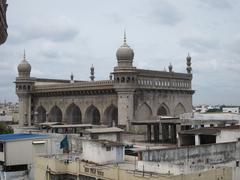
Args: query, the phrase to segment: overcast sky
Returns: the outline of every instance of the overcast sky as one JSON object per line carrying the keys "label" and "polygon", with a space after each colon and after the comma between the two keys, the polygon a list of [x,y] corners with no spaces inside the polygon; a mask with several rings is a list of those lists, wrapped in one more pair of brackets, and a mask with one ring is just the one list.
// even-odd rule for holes
{"label": "overcast sky", "polygon": [[134,65],[139,68],[159,70],[167,69],[170,61],[173,65],[173,70],[177,72],[186,72],[186,56],[189,51],[192,57],[193,79],[193,88],[196,92],[193,97],[194,104],[240,104],[240,79],[240,4],[240,0],[183,0],[179,1],[161,0],[90,0],[86,1],[80,0],[8,0],[7,18],[9,35],[6,43],[0,46],[0,102],[5,100],[12,101],[17,101],[13,82],[17,74],[17,65],[22,59],[24,48],[26,52],[26,56],[32,67],[31,76],[36,77],[66,79],[70,79],[71,71],[76,79],[88,80],[90,75],[89,68],[93,64],[95,68],[95,75],[97,80],[108,79],[110,74],[117,62],[115,55],[116,50],[122,44],[124,28],[127,33],[127,42],[135,51]]}

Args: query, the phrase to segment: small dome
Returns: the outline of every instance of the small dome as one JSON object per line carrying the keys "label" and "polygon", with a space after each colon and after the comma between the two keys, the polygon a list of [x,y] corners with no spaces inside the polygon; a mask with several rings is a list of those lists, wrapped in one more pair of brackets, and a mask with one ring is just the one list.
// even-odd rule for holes
{"label": "small dome", "polygon": [[116,53],[117,60],[128,60],[132,61],[134,57],[134,53],[133,49],[130,48],[126,43],[125,41],[124,44],[119,48],[118,49]]}
{"label": "small dome", "polygon": [[20,64],[19,64],[17,68],[18,68],[19,77],[29,77],[30,75],[31,70],[31,66],[28,62],[25,57],[25,52],[24,55],[23,59]]}
{"label": "small dome", "polygon": [[31,65],[25,60],[21,61],[21,62],[18,66],[18,72],[30,72],[31,70]]}

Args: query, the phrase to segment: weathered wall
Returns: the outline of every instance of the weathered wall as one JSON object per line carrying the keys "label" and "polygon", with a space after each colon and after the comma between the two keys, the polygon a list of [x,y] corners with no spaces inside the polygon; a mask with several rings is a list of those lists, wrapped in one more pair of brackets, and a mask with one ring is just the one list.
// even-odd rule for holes
{"label": "weathered wall", "polygon": [[48,173],[60,172],[64,173],[75,174],[73,175],[79,174],[87,176],[94,177],[101,179],[112,180],[142,180],[146,179],[151,180],[222,180],[220,179],[228,180],[232,180],[232,169],[229,167],[220,167],[216,169],[212,169],[205,171],[194,173],[188,174],[184,174],[175,176],[171,174],[161,174],[138,171],[134,171],[127,163],[126,166],[108,165],[104,166],[90,165],[84,162],[74,161],[67,164],[62,161],[56,159],[52,159],[40,157],[35,159],[36,170],[35,173],[35,180],[44,180],[48,178]]}
{"label": "weathered wall", "polygon": [[[122,147],[111,146],[111,150],[109,151],[106,150],[106,146],[104,146],[100,143],[89,141],[84,141],[82,142],[83,150],[82,158],[89,161],[100,164],[112,163],[116,163],[123,162],[124,156],[123,158],[124,153],[119,153],[119,147],[121,151],[124,151],[124,148]],[[119,157],[120,156],[122,157]]]}
{"label": "weathered wall", "polygon": [[[152,116],[157,116],[158,109],[162,106],[167,110],[168,115],[174,116],[178,110],[178,105],[182,105],[184,108],[185,112],[193,112],[192,111],[192,95],[188,94],[178,93],[169,93],[171,92],[166,93],[162,93],[155,91],[140,91],[142,92],[138,92],[135,96],[135,117],[138,117],[138,109],[140,109],[142,105],[147,104],[150,109],[151,113],[152,111]],[[184,112],[180,112],[183,113],[185,113]],[[179,113],[178,111],[177,114]]]}
{"label": "weathered wall", "polygon": [[[239,145],[239,141],[238,143],[233,142],[231,143],[215,144],[185,147],[169,149],[151,150],[142,152],[142,160],[146,162],[145,168],[152,169],[156,169],[160,172],[165,173],[169,171],[175,173],[173,174],[188,173],[198,171],[206,169],[210,169],[218,164],[223,164],[229,162],[234,161],[239,158],[239,154],[236,153],[240,151]],[[141,171],[143,162],[140,162],[138,167]]]}
{"label": "weathered wall", "polygon": [[85,120],[87,108],[93,105],[99,110],[101,121],[102,123],[104,120],[104,113],[107,108],[112,105],[115,105],[117,108],[117,95],[93,95],[89,96],[80,96],[52,97],[44,97],[34,98],[34,107],[35,111],[36,111],[38,107],[42,105],[46,110],[46,113],[49,113],[52,107],[56,105],[60,108],[62,112],[63,118],[62,118],[64,122],[67,120],[66,115],[66,109],[73,103],[79,107],[81,112],[82,118],[82,122],[86,121]]}
{"label": "weathered wall", "polygon": [[240,133],[239,129],[233,130],[229,130],[225,129],[227,130],[221,130],[221,131],[216,137],[216,143],[220,143],[229,142],[237,141],[238,139],[239,137],[240,139]]}

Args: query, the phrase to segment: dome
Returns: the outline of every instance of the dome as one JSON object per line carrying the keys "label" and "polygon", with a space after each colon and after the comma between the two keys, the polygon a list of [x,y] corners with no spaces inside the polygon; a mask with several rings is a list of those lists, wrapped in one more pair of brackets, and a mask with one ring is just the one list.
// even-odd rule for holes
{"label": "dome", "polygon": [[30,76],[31,68],[31,66],[28,62],[25,57],[25,55],[24,53],[24,57],[20,64],[19,64],[17,68],[18,68],[19,77],[25,77],[28,76],[26,77]]}
{"label": "dome", "polygon": [[134,52],[126,43],[125,41],[124,44],[119,48],[118,49],[116,53],[117,60],[128,60],[132,61],[134,57]]}

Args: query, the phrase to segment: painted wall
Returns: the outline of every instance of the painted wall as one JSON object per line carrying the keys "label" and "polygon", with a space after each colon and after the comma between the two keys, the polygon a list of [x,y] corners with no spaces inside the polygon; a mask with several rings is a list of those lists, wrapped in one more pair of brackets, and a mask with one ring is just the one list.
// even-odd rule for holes
{"label": "painted wall", "polygon": [[90,141],[83,141],[82,143],[83,151],[82,158],[85,160],[90,161],[95,163],[104,164],[112,162],[110,163],[116,163],[123,162],[124,158],[124,153],[119,153],[119,151],[124,151],[124,147],[122,146],[111,146],[111,150],[109,151],[107,151],[107,147],[102,144],[98,142]]}

